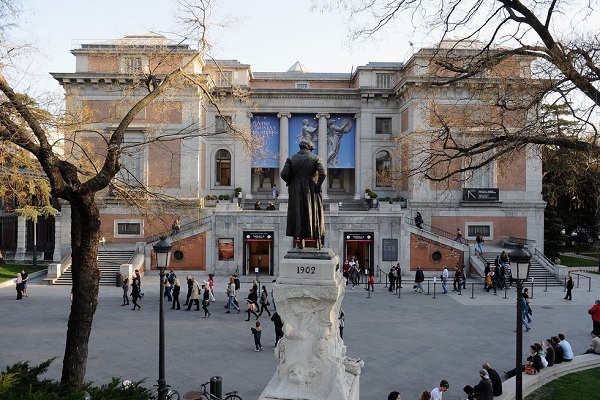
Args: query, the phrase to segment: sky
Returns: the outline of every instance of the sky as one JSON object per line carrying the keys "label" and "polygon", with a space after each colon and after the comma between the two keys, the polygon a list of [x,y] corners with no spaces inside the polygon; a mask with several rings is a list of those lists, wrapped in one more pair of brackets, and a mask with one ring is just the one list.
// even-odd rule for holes
{"label": "sky", "polygon": [[[336,10],[325,11],[311,10],[312,0],[220,0],[216,18],[226,17],[236,19],[236,23],[213,33],[211,42],[214,47],[213,56],[218,59],[235,59],[251,66],[253,71],[270,72],[284,72],[298,60],[312,72],[348,72],[371,61],[407,61],[413,49],[408,42],[421,43],[419,39],[410,37],[410,33],[389,33],[367,42],[348,42],[349,17],[346,13]],[[11,35],[12,41],[25,41],[37,48],[37,53],[30,54],[21,63],[22,70],[27,70],[27,78],[19,83],[40,91],[61,91],[60,87],[48,73],[53,72],[75,72],[75,58],[69,51],[84,42],[120,38],[127,35],[144,33],[152,31],[164,34],[169,38],[169,32],[177,32],[176,0],[104,0],[100,1],[62,0],[18,0],[23,10]]]}

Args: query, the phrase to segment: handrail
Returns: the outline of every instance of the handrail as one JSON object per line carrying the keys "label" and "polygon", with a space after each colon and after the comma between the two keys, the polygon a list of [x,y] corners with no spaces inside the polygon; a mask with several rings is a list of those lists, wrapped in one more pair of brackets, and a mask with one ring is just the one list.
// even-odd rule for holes
{"label": "handrail", "polygon": [[[178,233],[186,232],[203,225],[211,222],[212,218],[212,215],[208,215],[196,221],[193,221],[186,224],[180,226],[180,229]],[[144,238],[146,243],[151,243],[160,240],[161,237],[167,237],[172,236],[172,229]]]}
{"label": "handrail", "polygon": [[582,277],[588,279],[588,291],[591,292],[591,277],[575,272],[570,272],[572,275],[576,275],[577,277],[577,282],[576,287],[579,288],[579,278]]}
{"label": "handrail", "polygon": [[523,245],[523,246],[536,243],[536,241],[532,239],[520,238],[510,236],[508,239],[510,243],[514,243],[518,245]]}
{"label": "handrail", "polygon": [[549,264],[553,266],[556,265],[551,260],[536,248],[535,249],[534,254],[538,257],[543,259],[544,260]]}
{"label": "handrail", "polygon": [[[456,235],[452,233],[443,230],[426,224],[421,224],[422,228],[416,228],[426,231],[430,232],[434,234],[451,240],[456,241]],[[412,226],[416,227],[416,225],[413,218],[407,216],[405,219],[405,223]],[[469,240],[463,237],[462,240],[464,245],[469,245]]]}

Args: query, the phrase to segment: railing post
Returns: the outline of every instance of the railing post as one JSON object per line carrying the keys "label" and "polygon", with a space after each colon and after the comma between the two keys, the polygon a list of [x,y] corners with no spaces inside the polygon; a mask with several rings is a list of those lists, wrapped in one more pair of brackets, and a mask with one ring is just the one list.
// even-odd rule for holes
{"label": "railing post", "polygon": [[471,283],[472,288],[471,293],[471,299],[472,299],[476,298],[474,296],[474,289],[475,283],[473,283],[475,282]]}
{"label": "railing post", "polygon": [[588,291],[591,292],[591,277],[588,277]]}
{"label": "railing post", "polygon": [[531,281],[531,294],[530,299],[533,299],[534,297],[534,279],[532,276]]}
{"label": "railing post", "polygon": [[433,299],[436,299],[436,281],[434,277],[433,288]]}
{"label": "railing post", "polygon": [[507,285],[504,285],[504,299],[507,299]]}

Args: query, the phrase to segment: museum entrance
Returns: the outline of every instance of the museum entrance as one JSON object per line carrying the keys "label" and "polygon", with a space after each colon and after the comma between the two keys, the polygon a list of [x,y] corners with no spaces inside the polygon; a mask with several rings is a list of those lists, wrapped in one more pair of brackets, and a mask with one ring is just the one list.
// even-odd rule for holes
{"label": "museum entrance", "polygon": [[257,269],[260,275],[273,275],[273,232],[244,232],[244,262],[243,275],[251,275],[256,273]]}
{"label": "museum entrance", "polygon": [[370,270],[375,273],[373,263],[374,255],[373,236],[373,232],[344,232],[344,251],[345,257],[349,260],[353,257],[357,259],[361,269],[361,280],[365,274],[365,270]]}

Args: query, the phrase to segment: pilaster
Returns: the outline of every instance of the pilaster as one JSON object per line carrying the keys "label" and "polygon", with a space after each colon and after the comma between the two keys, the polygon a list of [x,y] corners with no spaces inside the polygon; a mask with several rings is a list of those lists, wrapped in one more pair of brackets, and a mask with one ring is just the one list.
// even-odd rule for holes
{"label": "pilaster", "polygon": [[[276,115],[280,121],[280,131],[279,154],[279,171],[281,171],[282,167],[289,156],[289,120],[291,117],[291,113],[287,112],[281,112]],[[289,199],[288,187],[279,174],[278,181],[279,199]]]}
{"label": "pilaster", "polygon": [[[317,113],[316,116],[319,120],[318,125],[318,156],[322,158],[323,165],[327,173],[327,120],[331,115],[327,113]],[[328,187],[328,182],[329,178],[326,178],[322,185],[322,195],[323,199],[327,199],[328,197],[327,191]]]}

